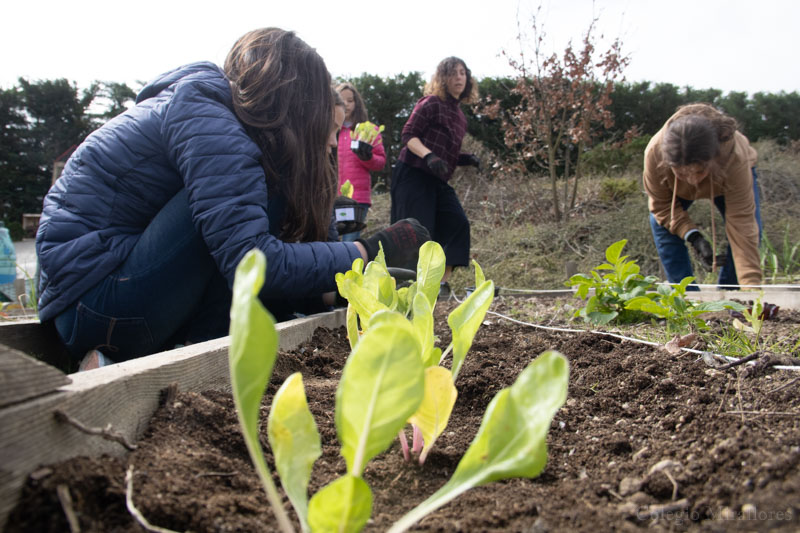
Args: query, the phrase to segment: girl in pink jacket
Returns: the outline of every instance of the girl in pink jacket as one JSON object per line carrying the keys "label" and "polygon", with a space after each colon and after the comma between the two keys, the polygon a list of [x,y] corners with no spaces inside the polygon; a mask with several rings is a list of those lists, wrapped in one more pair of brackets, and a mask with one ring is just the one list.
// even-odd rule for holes
{"label": "girl in pink jacket", "polygon": [[[382,143],[382,138],[379,134],[371,145],[361,141],[358,150],[351,149],[351,136],[355,126],[368,120],[366,107],[360,94],[351,83],[341,83],[336,88],[345,104],[345,120],[339,134],[338,143],[338,163],[339,187],[349,180],[355,190],[352,197],[363,209],[365,213],[371,205],[371,180],[370,171],[378,171],[384,167],[386,160],[385,150]],[[341,235],[342,241],[354,241],[361,236],[359,231]]]}

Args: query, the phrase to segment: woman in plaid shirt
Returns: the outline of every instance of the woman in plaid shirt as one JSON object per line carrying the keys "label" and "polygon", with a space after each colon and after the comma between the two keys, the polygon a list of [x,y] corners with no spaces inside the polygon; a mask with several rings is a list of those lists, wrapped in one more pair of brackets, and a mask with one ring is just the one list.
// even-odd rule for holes
{"label": "woman in plaid shirt", "polygon": [[475,155],[461,153],[461,144],[466,131],[467,120],[460,107],[460,103],[472,103],[478,99],[477,85],[464,61],[456,57],[448,57],[440,62],[430,82],[426,84],[423,98],[418,101],[403,129],[401,141],[403,146],[393,171],[391,189],[391,220],[395,221],[410,217],[415,218],[428,229],[433,240],[441,244],[446,254],[446,270],[442,281],[443,289],[440,293],[450,295],[447,281],[455,266],[469,266],[470,228],[468,219],[454,190],[448,183],[456,166],[472,165],[479,168],[480,161]]}

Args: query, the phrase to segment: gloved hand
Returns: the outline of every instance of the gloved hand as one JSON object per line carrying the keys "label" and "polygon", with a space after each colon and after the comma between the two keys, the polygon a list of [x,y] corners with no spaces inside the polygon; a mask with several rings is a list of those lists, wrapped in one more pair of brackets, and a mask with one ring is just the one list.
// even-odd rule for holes
{"label": "gloved hand", "polygon": [[368,143],[363,141],[359,141],[356,149],[351,148],[351,149],[361,161],[369,161],[372,157],[373,150],[373,146]]}
{"label": "gloved hand", "polygon": [[424,158],[425,163],[432,173],[440,178],[444,179],[447,175],[449,171],[449,168],[446,162],[441,159],[432,152],[429,152]]}
{"label": "gloved hand", "polygon": [[401,220],[368,238],[356,240],[365,247],[368,257],[368,261],[372,261],[377,255],[379,251],[379,243],[382,244],[387,267],[404,267],[413,263],[415,269],[419,247],[431,238],[428,230],[415,219],[409,218]]}
{"label": "gloved hand", "polygon": [[473,154],[460,154],[458,160],[458,166],[473,166],[480,170],[480,163],[481,163],[479,158]]}
{"label": "gloved hand", "polygon": [[697,253],[704,267],[708,270],[712,269],[714,256],[712,248],[710,244],[702,235],[699,231],[697,231],[690,234],[687,239]]}
{"label": "gloved hand", "polygon": [[367,225],[363,221],[356,221],[358,202],[345,196],[337,196],[334,202],[334,211],[337,231],[340,236],[349,233],[359,231]]}

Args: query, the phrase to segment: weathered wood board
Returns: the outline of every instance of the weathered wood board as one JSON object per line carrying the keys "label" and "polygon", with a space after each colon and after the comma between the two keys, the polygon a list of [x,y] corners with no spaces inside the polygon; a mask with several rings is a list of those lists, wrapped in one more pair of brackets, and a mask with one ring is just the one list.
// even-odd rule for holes
{"label": "weathered wood board", "polygon": [[[8,515],[15,505],[27,476],[41,465],[65,460],[80,455],[123,454],[127,451],[121,444],[95,435],[89,435],[66,422],[57,420],[55,412],[63,412],[87,427],[102,428],[109,426],[129,442],[135,442],[145,429],[152,414],[158,407],[162,391],[174,383],[181,390],[229,389],[228,351],[230,336],[97,369],[69,375],[70,382],[48,394],[0,409],[0,525],[4,525]],[[309,339],[317,327],[335,328],[344,324],[345,312],[341,310],[277,324],[281,350],[288,350]]]}

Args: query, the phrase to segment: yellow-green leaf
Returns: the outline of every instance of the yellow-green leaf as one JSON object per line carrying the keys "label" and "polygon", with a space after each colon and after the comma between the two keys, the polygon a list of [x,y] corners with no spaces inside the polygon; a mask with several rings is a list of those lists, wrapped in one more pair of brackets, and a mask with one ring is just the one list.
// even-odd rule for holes
{"label": "yellow-green leaf", "polygon": [[421,345],[421,354],[423,363],[426,368],[438,364],[438,355],[435,351],[434,321],[431,307],[425,295],[421,293],[416,293],[413,303],[413,310],[412,323]]}
{"label": "yellow-green leaf", "polygon": [[342,533],[359,532],[367,522],[371,514],[373,500],[371,490],[365,481],[359,477],[349,475],[345,475],[322,488],[312,497],[309,506],[309,523],[313,533]]}
{"label": "yellow-green leaf", "polygon": [[238,265],[234,279],[230,327],[231,344],[229,350],[229,366],[232,390],[235,407],[247,448],[282,531],[293,531],[265,461],[259,440],[258,424],[261,400],[271,375],[278,347],[278,336],[273,318],[263,306],[258,296],[266,275],[266,258],[261,251],[255,249],[248,252]]}
{"label": "yellow-green leaf", "polygon": [[441,366],[431,366],[425,369],[425,390],[423,400],[415,413],[409,418],[409,422],[418,427],[422,433],[424,441],[424,446],[420,456],[420,463],[424,463],[425,459],[436,441],[446,427],[457,397],[457,393],[451,372]]}
{"label": "yellow-green leaf", "polygon": [[417,291],[423,293],[427,298],[431,308],[435,306],[438,296],[441,281],[445,271],[445,266],[446,258],[442,246],[438,243],[434,241],[427,241],[419,248],[419,257],[417,265]]}
{"label": "yellow-green leaf", "polygon": [[465,357],[494,297],[494,282],[488,279],[480,286],[453,311],[448,317],[448,323],[452,332],[453,356],[452,370],[454,382],[457,377]]}
{"label": "yellow-green leaf", "polygon": [[385,311],[375,315],[373,324],[363,335],[346,362],[336,394],[335,420],[342,454],[347,463],[349,473],[360,476],[367,461],[387,448],[405,424],[409,416],[415,412],[424,395],[424,380],[419,341],[409,321],[399,313]]}
{"label": "yellow-green leaf", "polygon": [[340,189],[340,194],[348,198],[353,198],[354,188],[352,184],[348,179],[342,185]]}
{"label": "yellow-green leaf", "polygon": [[307,490],[314,462],[321,456],[321,440],[313,417],[309,409],[303,385],[302,374],[294,373],[286,379],[274,396],[268,420],[268,437],[282,485],[298,515],[303,531],[308,531],[307,517],[308,499]]}
{"label": "yellow-green leaf", "polygon": [[554,351],[548,351],[542,354],[525,368],[513,385],[498,392],[488,406],[477,434],[459,463],[451,479],[435,493],[396,522],[388,532],[395,533],[404,531],[419,520],[471,488],[494,481],[515,477],[536,477],[543,469],[547,460],[546,436],[553,417],[566,400],[569,371],[568,362],[564,356]]}

